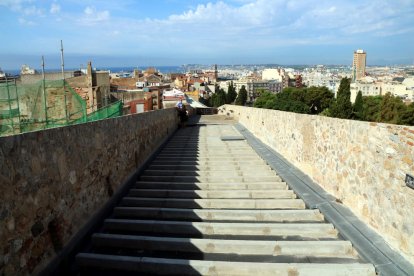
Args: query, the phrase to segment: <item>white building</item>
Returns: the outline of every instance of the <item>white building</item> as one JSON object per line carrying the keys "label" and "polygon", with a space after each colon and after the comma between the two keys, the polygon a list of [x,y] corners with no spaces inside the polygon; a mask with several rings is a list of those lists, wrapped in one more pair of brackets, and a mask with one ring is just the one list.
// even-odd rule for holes
{"label": "white building", "polygon": [[259,96],[258,92],[263,90],[267,90],[273,93],[278,93],[282,91],[283,87],[282,88],[282,83],[276,80],[262,80],[244,79],[240,79],[233,82],[237,92],[238,93],[243,85],[245,87],[247,91],[247,101],[252,102]]}
{"label": "white building", "polygon": [[351,102],[354,103],[357,95],[360,90],[362,92],[362,96],[377,96],[381,95],[381,87],[382,83],[381,83],[357,81],[352,83],[351,83],[350,87],[351,93]]}
{"label": "white building", "polygon": [[414,101],[414,87],[407,87],[407,85],[403,83],[393,82],[381,82],[369,81],[371,82],[363,81],[358,81],[351,84],[351,102],[355,102],[356,97],[358,92],[361,91],[363,96],[376,96],[385,95],[386,93],[390,93],[394,96],[399,97],[404,100],[409,101]]}
{"label": "white building", "polygon": [[282,83],[282,89],[286,87],[288,87],[289,77],[287,72],[283,69],[280,68],[276,69],[264,69],[262,72],[262,80],[272,81],[271,80],[277,81],[280,83]]}
{"label": "white building", "polygon": [[23,64],[25,65],[22,65],[21,70],[21,74],[24,75],[33,75],[37,72],[32,68],[31,68],[27,65]]}

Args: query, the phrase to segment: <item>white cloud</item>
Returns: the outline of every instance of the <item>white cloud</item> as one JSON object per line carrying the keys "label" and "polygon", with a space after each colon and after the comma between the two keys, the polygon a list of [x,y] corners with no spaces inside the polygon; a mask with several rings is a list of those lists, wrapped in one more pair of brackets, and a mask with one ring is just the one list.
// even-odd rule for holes
{"label": "white cloud", "polygon": [[[110,52],[115,48],[123,48],[126,52],[135,51],[129,45],[136,45],[150,53],[165,52],[175,54],[190,52],[202,56],[207,53],[212,55],[257,52],[266,52],[271,53],[279,47],[310,45],[353,45],[357,43],[371,42],[381,37],[387,37],[402,34],[413,35],[413,25],[414,4],[413,0],[360,0],[356,1],[340,0],[224,0],[220,1],[212,0],[208,3],[198,5],[161,18],[136,18],[129,12],[120,12],[120,8],[113,8],[114,2],[108,0],[94,6],[90,0],[76,0],[75,8],[67,5],[66,1],[51,0],[46,4],[40,5],[41,1],[22,0],[10,1],[0,0],[0,5],[7,5],[20,13],[16,18],[20,17],[19,24],[27,26],[44,23],[50,25],[50,18],[39,19],[35,16],[42,7],[50,14],[54,14],[53,21],[62,30],[68,30],[67,34],[74,41],[80,40],[86,45],[82,50],[103,53]],[[89,28],[77,28],[76,32],[72,32],[74,23]],[[130,8],[136,6],[133,0],[127,6],[122,0],[120,4]],[[107,37],[117,37],[111,40]]]}
{"label": "white cloud", "polygon": [[44,14],[44,10],[33,5],[25,7],[23,7],[21,8],[20,12],[22,13],[26,16],[43,16]]}
{"label": "white cloud", "polygon": [[37,6],[32,4],[34,0],[0,0],[0,6],[4,6],[10,9],[15,12],[17,12],[23,15],[28,16],[36,15],[40,16],[44,15],[44,11],[42,8],[38,8]]}
{"label": "white cloud", "polygon": [[[40,8],[35,5],[32,4],[33,0],[0,0],[0,6],[4,6],[8,8],[12,11],[16,13],[20,14],[20,16],[17,20],[20,25],[25,26],[33,26],[38,24],[32,19],[38,17],[36,18],[43,17],[44,15],[44,9]],[[31,18],[29,19],[26,18]]]}
{"label": "white cloud", "polygon": [[25,18],[18,18],[19,25],[20,24],[24,26],[35,26],[36,24],[36,23],[30,20],[26,20]]}
{"label": "white cloud", "polygon": [[82,13],[82,18],[78,20],[79,23],[83,25],[88,25],[90,26],[109,21],[110,17],[110,12],[107,10],[101,11],[95,10],[97,9],[93,6],[87,6],[84,10],[83,15]]}
{"label": "white cloud", "polygon": [[61,10],[61,8],[59,4],[53,3],[52,2],[50,9],[50,13],[53,14],[58,14]]}
{"label": "white cloud", "polygon": [[[117,36],[116,47],[138,43],[143,48],[150,52],[162,51],[179,53],[188,51],[202,55],[210,53],[229,53],[245,51],[267,51],[271,52],[278,47],[312,45],[326,45],[353,44],[374,39],[379,36],[390,36],[402,33],[401,22],[412,20],[410,11],[414,12],[413,5],[407,2],[396,3],[386,0],[379,0],[375,4],[366,0],[362,0],[357,4],[345,1],[316,0],[301,1],[295,0],[256,0],[252,1],[242,0],[230,0],[201,4],[180,13],[172,14],[163,19],[140,19],[120,17],[110,17],[108,12],[98,11],[92,6],[85,7],[81,24],[95,25],[94,39],[98,40],[109,35]],[[109,22],[110,18],[111,29],[122,26],[122,36],[115,31],[111,32],[101,26],[100,22]],[[413,30],[405,28],[404,34]],[[113,42],[106,42],[108,47]]]}

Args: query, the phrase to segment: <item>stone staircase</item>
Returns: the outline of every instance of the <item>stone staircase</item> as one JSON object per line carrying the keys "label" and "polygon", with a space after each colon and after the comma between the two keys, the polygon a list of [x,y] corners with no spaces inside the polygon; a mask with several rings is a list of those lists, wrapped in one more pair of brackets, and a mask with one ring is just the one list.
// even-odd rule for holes
{"label": "stone staircase", "polygon": [[374,266],[363,261],[358,255],[349,241],[343,240],[332,224],[326,222],[322,214],[317,210],[306,209],[305,204],[255,152],[245,141],[237,138],[239,134],[230,124],[207,124],[181,129],[162,150],[114,210],[112,216],[104,221],[101,232],[93,234],[90,247],[86,252],[78,254],[76,259],[83,275],[143,274],[208,275],[376,275]]}

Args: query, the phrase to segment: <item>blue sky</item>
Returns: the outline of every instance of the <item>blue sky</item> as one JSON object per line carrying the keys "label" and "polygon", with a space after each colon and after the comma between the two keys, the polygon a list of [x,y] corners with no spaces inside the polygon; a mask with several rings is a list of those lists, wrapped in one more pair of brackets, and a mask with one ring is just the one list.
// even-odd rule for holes
{"label": "blue sky", "polygon": [[367,51],[368,64],[414,64],[414,0],[225,0],[221,1],[183,0],[99,0],[70,0],[66,1],[52,0],[0,0],[0,24],[1,28],[0,55],[0,67],[4,69],[17,69],[24,63],[39,69],[41,56],[45,56],[47,68],[59,68],[60,38],[64,42],[66,67],[78,67],[90,60],[98,67],[111,66],[178,65],[189,63],[214,64],[270,63],[285,64],[351,64],[353,50],[361,48]]}

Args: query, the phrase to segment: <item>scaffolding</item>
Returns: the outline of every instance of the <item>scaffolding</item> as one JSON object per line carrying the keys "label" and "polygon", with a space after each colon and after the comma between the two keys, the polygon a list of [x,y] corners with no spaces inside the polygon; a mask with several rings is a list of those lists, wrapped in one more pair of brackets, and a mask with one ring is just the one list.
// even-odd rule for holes
{"label": "scaffolding", "polygon": [[0,136],[12,135],[32,131],[69,125],[88,122],[122,115],[122,102],[116,102],[103,107],[92,113],[87,114],[87,109],[86,102],[63,80],[49,81],[51,80],[42,80],[35,84],[20,85],[16,79],[5,79],[0,81]]}

